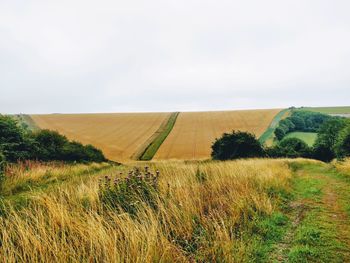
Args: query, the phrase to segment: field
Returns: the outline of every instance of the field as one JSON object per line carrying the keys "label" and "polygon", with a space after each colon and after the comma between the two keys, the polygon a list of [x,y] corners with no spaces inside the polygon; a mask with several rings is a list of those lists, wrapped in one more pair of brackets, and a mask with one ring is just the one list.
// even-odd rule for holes
{"label": "field", "polygon": [[239,130],[252,132],[258,137],[263,134],[274,118],[281,111],[278,109],[268,110],[226,111],[210,112],[157,113],[94,114],[62,114],[40,115],[30,115],[35,124],[41,128],[56,130],[71,139],[87,144],[92,144],[101,149],[109,159],[122,162],[129,161],[133,159],[150,160],[154,155],[156,159],[204,159],[210,157],[211,145],[216,138],[221,136],[225,132],[229,132],[233,130]]}
{"label": "field", "polygon": [[[104,194],[115,190],[115,177],[120,182],[134,165],[141,167],[139,163],[117,166],[106,164],[77,165],[25,163],[8,167],[1,191],[2,199],[0,223],[0,257],[10,262],[346,262],[350,255],[350,199],[349,162],[327,164],[309,160],[272,160],[256,159],[224,162],[204,162],[163,161],[150,163],[150,171],[160,171],[154,194],[143,195],[129,190],[126,195],[120,195],[108,200]],[[137,197],[136,202],[125,202],[130,195]]]}
{"label": "field", "polygon": [[303,109],[307,110],[324,113],[327,114],[350,114],[350,106],[345,106],[341,107],[308,107]]}
{"label": "field", "polygon": [[308,144],[309,146],[313,146],[313,145],[315,142],[317,137],[317,133],[305,132],[290,132],[292,133],[288,133],[284,138],[284,139],[289,138],[298,138],[302,140]]}
{"label": "field", "polygon": [[116,161],[123,161],[130,160],[134,153],[138,151],[151,136],[156,132],[163,122],[172,115],[169,113],[121,113],[119,114],[62,114],[40,115],[31,115],[32,118],[40,128],[55,130],[65,135],[70,139],[78,141],[85,144],[92,144],[98,148],[102,149],[107,158]]}
{"label": "field", "polygon": [[256,110],[234,111],[202,112],[188,112],[180,113],[173,129],[159,149],[154,158],[159,160],[164,159],[205,159],[210,157],[211,146],[215,139],[219,137],[225,132],[230,132],[233,130],[239,130],[253,132],[258,138],[266,130],[274,118],[281,110],[279,109],[275,109],[271,110]]}

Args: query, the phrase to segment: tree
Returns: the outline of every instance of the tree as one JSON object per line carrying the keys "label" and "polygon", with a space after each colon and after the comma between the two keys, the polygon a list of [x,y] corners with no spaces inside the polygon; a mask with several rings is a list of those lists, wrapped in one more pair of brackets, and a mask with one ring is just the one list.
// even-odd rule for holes
{"label": "tree", "polygon": [[348,124],[339,134],[334,147],[336,157],[341,159],[346,157],[350,156],[350,124]]}
{"label": "tree", "polygon": [[28,159],[32,158],[31,152],[33,140],[27,135],[21,127],[19,127],[16,121],[10,117],[6,116],[0,115],[0,149],[6,157],[7,161],[11,162],[15,162],[19,160]]}
{"label": "tree", "polygon": [[64,136],[55,131],[45,130],[40,130],[34,134],[35,141],[38,143],[38,151],[36,155],[38,159],[46,161],[61,160],[63,160],[63,147],[68,143],[68,139]]}
{"label": "tree", "polygon": [[275,135],[278,140],[282,140],[286,134],[285,129],[284,129],[281,127],[277,127],[274,132]]}
{"label": "tree", "polygon": [[307,158],[311,156],[311,150],[309,146],[303,141],[297,138],[287,138],[283,140],[276,146],[267,150],[268,155],[271,157],[278,157],[295,158],[302,157]]}
{"label": "tree", "polygon": [[263,149],[261,145],[254,135],[250,133],[238,131],[234,131],[231,133],[224,133],[221,138],[215,140],[212,146],[212,151],[211,155],[213,159],[218,160],[228,160],[240,158],[248,158],[259,157],[263,156]]}
{"label": "tree", "polygon": [[332,118],[327,121],[320,127],[314,147],[314,158],[327,162],[333,160],[336,156],[335,149],[335,145],[337,141],[338,135],[340,131],[344,129],[346,125],[346,120],[341,118]]}

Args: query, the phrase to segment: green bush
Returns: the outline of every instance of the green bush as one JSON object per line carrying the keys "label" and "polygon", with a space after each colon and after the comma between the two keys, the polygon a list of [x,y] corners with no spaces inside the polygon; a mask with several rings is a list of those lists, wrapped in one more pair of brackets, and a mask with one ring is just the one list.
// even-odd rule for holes
{"label": "green bush", "polygon": [[273,157],[277,157],[296,158],[301,157],[308,158],[312,156],[312,149],[303,141],[297,138],[286,138],[288,139],[284,139],[278,144],[276,146],[266,150],[268,156]]}
{"label": "green bush", "polygon": [[55,131],[45,130],[41,130],[34,133],[24,130],[22,126],[18,124],[18,122],[11,117],[0,115],[0,150],[6,158],[7,162],[16,162],[22,160],[31,160],[29,159],[44,161],[58,161],[81,162],[102,162],[106,160],[101,150],[98,149],[91,145],[87,145],[85,146],[77,142],[71,142],[64,136]]}
{"label": "green bush", "polygon": [[215,140],[212,146],[212,151],[211,155],[213,159],[218,160],[228,160],[240,158],[244,158],[263,157],[264,153],[263,149],[260,143],[253,134],[245,132],[238,131],[234,131],[230,134],[224,133],[221,138]]}

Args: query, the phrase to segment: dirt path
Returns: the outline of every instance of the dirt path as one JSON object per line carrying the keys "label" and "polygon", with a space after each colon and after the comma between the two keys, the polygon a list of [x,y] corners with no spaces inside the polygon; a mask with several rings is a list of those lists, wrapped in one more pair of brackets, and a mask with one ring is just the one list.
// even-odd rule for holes
{"label": "dirt path", "polygon": [[335,170],[327,165],[319,163],[300,163],[296,166],[296,170],[293,182],[293,199],[289,204],[289,208],[288,215],[290,219],[290,224],[282,241],[277,245],[272,257],[272,262],[350,262],[350,213],[346,209],[350,202],[350,182],[346,180]]}

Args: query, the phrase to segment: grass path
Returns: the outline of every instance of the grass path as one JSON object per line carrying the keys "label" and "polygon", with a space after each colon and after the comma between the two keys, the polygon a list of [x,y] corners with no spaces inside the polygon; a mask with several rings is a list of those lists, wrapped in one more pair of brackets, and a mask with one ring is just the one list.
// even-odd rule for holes
{"label": "grass path", "polygon": [[164,122],[162,124],[159,128],[146,142],[132,157],[132,159],[139,160],[147,161],[152,159],[156,153],[175,125],[176,120],[179,114],[179,112],[175,112],[170,114],[168,119]]}
{"label": "grass path", "polygon": [[350,262],[350,211],[349,207],[350,201],[350,179],[342,175],[329,165],[318,163],[302,163],[298,162],[291,165],[295,172],[292,184],[292,197],[286,210],[290,221],[286,228],[286,233],[282,241],[276,245],[272,258],[276,262]]}
{"label": "grass path", "polygon": [[286,117],[290,113],[290,109],[283,109],[276,115],[267,129],[259,138],[259,140],[262,144],[266,144],[270,147],[273,143],[274,139],[274,132],[278,125],[280,120],[281,120]]}

